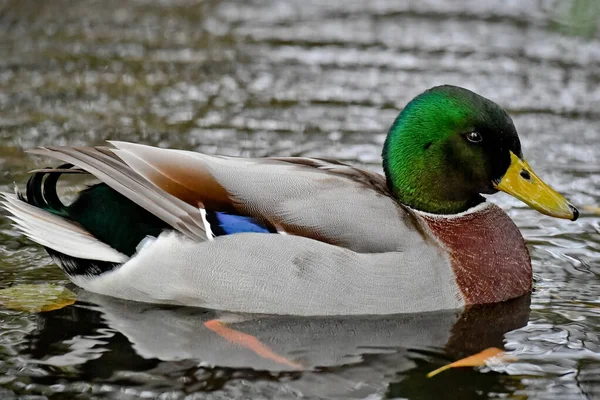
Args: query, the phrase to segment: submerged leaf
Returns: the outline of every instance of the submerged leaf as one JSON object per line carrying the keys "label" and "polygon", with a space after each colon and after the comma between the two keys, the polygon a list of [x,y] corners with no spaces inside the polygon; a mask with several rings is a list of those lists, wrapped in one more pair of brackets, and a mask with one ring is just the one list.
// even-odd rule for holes
{"label": "submerged leaf", "polygon": [[6,308],[19,311],[32,312],[42,312],[56,310],[65,307],[74,303],[76,299],[76,295],[74,293],[62,286],[51,284],[25,284],[21,285],[17,285],[0,290],[0,304]]}
{"label": "submerged leaf", "polygon": [[452,368],[467,367],[473,367],[484,366],[489,361],[493,359],[508,362],[515,361],[516,358],[505,355],[504,351],[500,349],[492,347],[484,350],[481,352],[441,367],[427,374],[427,377],[430,378],[442,372]]}
{"label": "submerged leaf", "polygon": [[214,332],[228,341],[250,350],[261,357],[289,367],[298,370],[302,369],[302,365],[289,360],[282,356],[277,354],[267,346],[261,342],[256,337],[233,329],[226,326],[226,324],[218,320],[211,320],[204,323],[205,327]]}
{"label": "submerged leaf", "polygon": [[580,305],[587,308],[600,308],[600,303],[586,301],[572,300],[568,300],[569,303],[573,304]]}

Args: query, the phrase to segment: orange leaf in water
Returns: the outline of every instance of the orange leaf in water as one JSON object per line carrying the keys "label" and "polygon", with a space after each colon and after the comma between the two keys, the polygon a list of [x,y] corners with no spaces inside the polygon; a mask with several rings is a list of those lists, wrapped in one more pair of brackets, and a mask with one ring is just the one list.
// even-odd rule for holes
{"label": "orange leaf in water", "polygon": [[204,326],[230,342],[234,343],[250,350],[261,357],[298,370],[302,369],[302,365],[291,361],[284,357],[277,354],[267,346],[260,342],[256,337],[233,329],[228,327],[222,322],[218,320],[211,320],[204,323]]}
{"label": "orange leaf in water", "polygon": [[503,350],[493,347],[484,350],[481,352],[441,367],[427,374],[427,377],[430,378],[442,372],[452,368],[467,367],[473,367],[484,366],[488,360],[495,358],[499,360],[508,362],[517,360],[514,357],[506,356]]}

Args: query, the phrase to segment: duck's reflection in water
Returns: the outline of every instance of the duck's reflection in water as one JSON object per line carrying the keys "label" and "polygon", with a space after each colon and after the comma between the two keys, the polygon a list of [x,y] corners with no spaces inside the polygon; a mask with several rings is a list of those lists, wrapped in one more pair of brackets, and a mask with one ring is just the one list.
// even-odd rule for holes
{"label": "duck's reflection in water", "polygon": [[[123,301],[81,291],[78,304],[55,312],[41,314],[40,329],[53,331],[34,335],[33,356],[42,363],[54,365],[77,365],[81,373],[99,382],[120,371],[142,371],[153,376],[178,371],[185,375],[184,369],[227,370],[231,379],[242,377],[253,380],[286,378],[286,386],[307,396],[330,397],[360,397],[375,393],[385,394],[391,381],[395,383],[394,396],[411,387],[410,380],[422,381],[426,372],[448,361],[471,355],[489,347],[502,347],[504,334],[525,325],[528,321],[530,297],[526,296],[506,303],[475,307],[466,310],[407,315],[351,317],[321,317],[317,318],[237,314],[182,307],[161,306]],[[214,389],[214,384],[206,382],[197,389]],[[183,389],[180,381],[172,390]],[[60,342],[62,351],[57,355],[56,347]],[[207,379],[215,378],[208,374]]]}

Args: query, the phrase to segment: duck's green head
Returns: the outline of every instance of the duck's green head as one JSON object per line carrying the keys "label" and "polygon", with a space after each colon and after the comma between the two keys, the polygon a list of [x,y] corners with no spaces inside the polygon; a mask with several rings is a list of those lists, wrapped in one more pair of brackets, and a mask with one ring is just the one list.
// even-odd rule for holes
{"label": "duck's green head", "polygon": [[383,163],[389,187],[400,202],[418,210],[439,214],[453,214],[461,212],[485,200],[480,194],[490,194],[502,190],[516,197],[542,213],[561,218],[576,219],[579,212],[565,199],[536,176],[523,158],[520,141],[511,118],[499,105],[468,90],[453,86],[439,86],[428,90],[415,98],[404,108],[391,127],[383,151]]}

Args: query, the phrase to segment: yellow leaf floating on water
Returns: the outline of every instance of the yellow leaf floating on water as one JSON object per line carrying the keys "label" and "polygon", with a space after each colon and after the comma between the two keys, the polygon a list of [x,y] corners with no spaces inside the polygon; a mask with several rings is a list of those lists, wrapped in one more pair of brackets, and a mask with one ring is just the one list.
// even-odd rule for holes
{"label": "yellow leaf floating on water", "polygon": [[5,308],[19,311],[32,312],[32,313],[50,311],[60,309],[74,303],[76,299],[76,295],[74,293],[62,286],[51,284],[25,284],[21,285],[17,285],[0,290],[0,304]]}
{"label": "yellow leaf floating on water", "polygon": [[500,361],[509,362],[516,361],[516,358],[506,355],[503,350],[493,347],[484,350],[481,352],[441,367],[427,374],[427,377],[430,378],[442,372],[452,368],[467,367],[477,367],[486,365],[486,362],[492,359],[497,359]]}
{"label": "yellow leaf floating on water", "polygon": [[586,211],[588,211],[595,214],[600,215],[600,207],[598,206],[587,205],[582,208]]}

